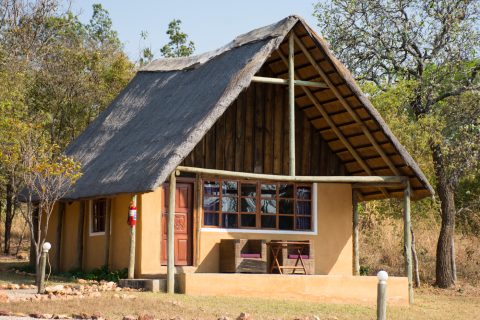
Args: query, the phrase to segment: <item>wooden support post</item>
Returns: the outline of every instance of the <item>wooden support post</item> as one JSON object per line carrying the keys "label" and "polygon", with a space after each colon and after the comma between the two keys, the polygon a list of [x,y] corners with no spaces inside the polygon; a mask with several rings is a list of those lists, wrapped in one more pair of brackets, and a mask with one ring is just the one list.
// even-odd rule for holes
{"label": "wooden support post", "polygon": [[358,204],[358,195],[356,191],[353,191],[352,195],[353,215],[353,236],[352,234],[353,240],[353,273],[355,276],[359,276],[360,274],[359,248],[359,227]]}
{"label": "wooden support post", "polygon": [[66,206],[65,202],[58,202],[58,219],[56,235],[55,247],[55,271],[59,271],[61,267],[61,257],[62,245],[61,247],[62,241],[62,237],[64,221],[65,211],[65,206]]}
{"label": "wooden support post", "polygon": [[404,244],[405,264],[406,272],[408,279],[408,286],[409,302],[411,305],[414,301],[413,290],[413,279],[412,256],[411,236],[410,203],[410,193],[411,193],[409,180],[407,180],[405,189],[404,190],[404,197],[403,201],[404,207]]}
{"label": "wooden support post", "polygon": [[289,103],[289,172],[290,176],[295,176],[295,112],[295,92],[294,90],[295,86],[294,82],[295,78],[294,63],[294,46],[293,29],[289,38],[289,50],[288,61],[289,79],[288,89]]}
{"label": "wooden support post", "polygon": [[104,262],[105,260],[104,264],[109,270],[109,266],[110,246],[110,236],[111,230],[110,232],[111,220],[111,199],[106,199],[106,207],[105,228],[105,233]]}
{"label": "wooden support post", "polygon": [[201,217],[203,216],[199,213],[203,211],[203,188],[202,181],[200,177],[200,174],[196,174],[196,208],[195,212],[196,216],[195,222],[196,230],[195,236],[193,237],[195,245],[195,249],[194,256],[195,266],[198,267],[200,263],[200,252],[201,234],[200,230],[202,225]]}
{"label": "wooden support post", "polygon": [[[130,227],[130,249],[129,258],[128,275],[128,279],[134,279],[135,268],[136,242],[136,226],[134,225]],[[133,194],[132,199],[132,204],[136,209],[137,200],[137,196]]]}
{"label": "wooden support post", "polygon": [[75,266],[80,269],[83,269],[83,262],[84,240],[84,233],[85,211],[85,205],[86,201],[82,200],[80,201],[79,210],[78,222],[77,235],[76,258],[76,262]]}
{"label": "wooden support post", "polygon": [[168,214],[167,237],[167,293],[172,294],[174,293],[175,270],[174,267],[174,230],[175,210],[176,202],[175,204],[176,184],[176,179],[175,170],[170,174],[169,189],[169,201]]}

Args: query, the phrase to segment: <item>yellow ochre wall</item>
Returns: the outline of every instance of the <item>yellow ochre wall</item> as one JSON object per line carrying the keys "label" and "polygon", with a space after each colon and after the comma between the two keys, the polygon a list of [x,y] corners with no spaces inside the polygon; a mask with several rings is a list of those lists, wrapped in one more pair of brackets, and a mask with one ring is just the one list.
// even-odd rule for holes
{"label": "yellow ochre wall", "polygon": [[[82,200],[85,204],[85,208],[83,236],[83,260],[80,266],[77,263],[78,245],[78,228],[80,221],[80,215],[81,201],[74,201],[65,203],[65,212],[63,221],[60,266],[60,271],[66,271],[81,268],[87,270],[100,267],[106,264],[105,253],[105,246],[106,238],[105,233],[99,234],[93,234],[90,232],[91,228],[91,200]],[[128,267],[128,263],[130,240],[130,227],[126,224],[129,205],[132,195],[126,194],[109,198],[111,208],[109,264],[111,270],[118,270]],[[56,204],[50,220],[47,241],[52,242],[52,248],[49,255],[52,265],[56,266],[55,253],[58,247],[56,242],[59,213],[58,207]],[[137,254],[136,267],[137,265],[136,274],[140,274],[143,255],[141,250],[142,236],[142,214],[139,212],[137,216],[137,227],[136,248]],[[137,206],[139,211],[141,211],[143,195],[137,197]],[[147,200],[146,208],[151,207],[150,203],[154,205],[154,201]],[[147,221],[147,227],[151,221]],[[148,216],[144,218],[148,220]],[[156,193],[151,193],[152,196]]]}
{"label": "yellow ochre wall", "polygon": [[346,184],[317,184],[317,235],[297,234],[284,234],[280,232],[270,233],[252,233],[222,232],[200,231],[200,238],[199,255],[197,272],[211,273],[219,272],[219,244],[221,239],[241,238],[248,239],[285,240],[313,240],[315,249],[315,274],[332,275],[352,275],[352,211],[351,186]]}
{"label": "yellow ochre wall", "polygon": [[[236,238],[276,240],[313,240],[315,248],[315,274],[352,275],[352,219],[351,185],[345,184],[317,184],[317,231],[315,235],[310,234],[256,233],[224,232],[213,232],[201,229],[193,243],[196,250],[194,258],[195,266],[183,269],[189,272],[199,272],[212,273],[219,272],[219,244],[221,239]],[[161,248],[161,231],[162,193],[160,187],[156,191],[139,195],[137,199],[137,210],[136,263],[135,276],[153,276],[166,272],[165,267],[160,266]],[[110,198],[111,214],[111,230],[109,262],[111,270],[127,268],[130,242],[130,230],[126,222],[131,195],[126,194]],[[80,201],[75,201],[66,204],[63,228],[60,269],[64,271],[76,268],[78,226],[80,213]],[[84,244],[84,258],[81,268],[88,270],[103,266],[105,262],[105,235],[90,235],[91,224],[90,201],[85,199]],[[56,233],[58,220],[58,210],[55,209],[50,223],[48,239],[54,245],[50,257],[54,266]],[[197,221],[202,221],[201,215]]]}

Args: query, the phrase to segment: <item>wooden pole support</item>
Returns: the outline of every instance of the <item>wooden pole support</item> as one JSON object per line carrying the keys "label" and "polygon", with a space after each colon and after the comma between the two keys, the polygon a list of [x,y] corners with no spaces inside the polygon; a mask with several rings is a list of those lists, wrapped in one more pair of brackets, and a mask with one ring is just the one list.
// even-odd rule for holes
{"label": "wooden pole support", "polygon": [[[136,242],[136,227],[135,225],[130,227],[130,249],[129,258],[128,275],[128,279],[134,279],[135,268]],[[136,207],[137,201],[137,197],[138,196],[134,195],[131,200],[134,206]]]}
{"label": "wooden pole support", "polygon": [[404,243],[405,265],[406,272],[408,279],[408,287],[409,303],[413,304],[414,300],[413,283],[412,253],[412,249],[411,228],[411,220],[410,193],[411,193],[409,181],[406,181],[406,186],[404,190],[403,208],[404,210]]}
{"label": "wooden pole support", "polygon": [[289,69],[288,78],[288,85],[289,107],[289,172],[290,176],[295,176],[295,118],[295,93],[294,89],[295,87],[294,80],[295,82],[294,59],[294,44],[293,29],[289,38],[288,71]]}
{"label": "wooden pole support", "polygon": [[[253,76],[252,78],[252,82],[271,84],[289,85],[289,80],[281,78],[262,77],[260,76]],[[317,87],[318,88],[328,88],[328,86],[323,82],[318,82],[299,80],[294,80],[294,85],[297,86]]]}
{"label": "wooden pole support", "polygon": [[174,293],[175,284],[174,283],[175,279],[174,260],[174,231],[175,211],[176,177],[175,170],[170,174],[169,189],[168,215],[167,234],[167,293],[172,294]]}
{"label": "wooden pole support", "polygon": [[400,185],[404,183],[405,179],[404,177],[394,176],[299,176],[281,175],[265,174],[241,172],[222,170],[193,167],[179,166],[176,169],[182,172],[193,173],[197,173],[215,177],[229,177],[256,180],[269,180],[273,181],[296,182],[323,183],[355,183],[359,182],[376,184],[385,183],[389,184],[396,183]]}
{"label": "wooden pole support", "polygon": [[359,276],[360,274],[359,248],[359,227],[358,204],[358,195],[356,191],[353,191],[352,196],[353,218],[353,235],[352,233],[353,241],[353,273],[355,276]]}

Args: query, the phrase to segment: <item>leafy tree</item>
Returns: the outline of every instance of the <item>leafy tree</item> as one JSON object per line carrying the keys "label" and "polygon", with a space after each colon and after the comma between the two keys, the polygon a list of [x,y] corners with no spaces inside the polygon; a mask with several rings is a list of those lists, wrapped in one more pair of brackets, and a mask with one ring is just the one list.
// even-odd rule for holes
{"label": "leafy tree", "polygon": [[[140,67],[141,67],[149,63],[153,60],[154,56],[154,54],[150,46],[142,46],[144,47],[140,47],[140,54],[139,63]],[[145,42],[148,38],[148,32],[143,30],[140,34],[140,40]]]}
{"label": "leafy tree", "polygon": [[41,252],[48,232],[49,222],[55,203],[69,192],[72,186],[81,175],[79,163],[61,153],[58,145],[49,143],[44,134],[33,125],[20,122],[4,123],[8,126],[1,128],[15,133],[10,142],[0,153],[0,160],[4,163],[15,162],[18,168],[19,176],[23,190],[18,196],[20,200],[26,203],[26,210],[22,209],[22,213],[29,227],[35,254],[35,264],[38,278],[38,269]]}
{"label": "leafy tree", "polygon": [[184,57],[189,56],[195,51],[195,46],[193,41],[188,41],[188,35],[180,30],[181,20],[177,19],[173,19],[169,24],[166,33],[169,37],[170,41],[160,49],[162,56],[167,58],[176,57]]}
{"label": "leafy tree", "polygon": [[5,226],[5,253],[9,248],[9,237],[11,222],[15,213],[16,194],[25,183],[21,174],[21,150],[13,148],[16,137],[15,131],[9,132],[10,128],[31,124],[34,131],[46,139],[52,145],[58,145],[61,150],[73,139],[105,108],[132,77],[134,65],[127,59],[107,11],[100,5],[94,5],[92,19],[85,25],[71,12],[62,12],[57,0],[10,0],[0,2],[0,152],[6,152],[10,156],[0,159],[0,196],[7,204]]}
{"label": "leafy tree", "polygon": [[[478,145],[474,143],[462,143],[463,134],[477,138],[473,133],[478,125],[478,119],[468,117],[460,118],[461,113],[455,106],[459,99],[465,99],[465,93],[478,91],[480,63],[479,56],[480,32],[478,23],[480,7],[478,0],[395,0],[391,1],[381,0],[355,1],[341,0],[332,0],[326,3],[317,3],[314,14],[319,22],[319,26],[330,42],[332,48],[339,57],[360,80],[371,81],[384,90],[390,85],[403,80],[411,80],[414,86],[414,93],[409,100],[407,106],[412,121],[423,121],[428,118],[427,122],[438,123],[440,127],[427,142],[433,161],[438,196],[441,204],[441,214],[442,224],[437,247],[436,276],[436,284],[441,287],[448,287],[454,284],[455,277],[453,263],[453,237],[455,225],[455,191],[462,176],[476,165],[478,158],[474,159]],[[471,107],[478,108],[478,102]]]}

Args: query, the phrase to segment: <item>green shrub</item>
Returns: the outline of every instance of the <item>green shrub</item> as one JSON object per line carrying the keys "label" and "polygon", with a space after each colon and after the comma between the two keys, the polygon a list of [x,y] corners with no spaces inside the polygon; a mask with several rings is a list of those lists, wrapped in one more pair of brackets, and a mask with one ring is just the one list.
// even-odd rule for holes
{"label": "green shrub", "polygon": [[365,276],[369,275],[370,268],[369,266],[361,265],[360,268],[360,274],[361,276]]}
{"label": "green shrub", "polygon": [[125,269],[110,271],[107,266],[103,266],[100,268],[96,268],[88,272],[78,269],[71,270],[67,272],[58,274],[60,276],[72,279],[80,279],[101,281],[101,280],[117,282],[121,279],[127,278],[128,271],[125,267]]}

